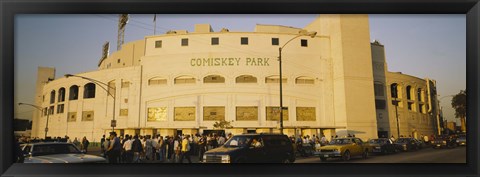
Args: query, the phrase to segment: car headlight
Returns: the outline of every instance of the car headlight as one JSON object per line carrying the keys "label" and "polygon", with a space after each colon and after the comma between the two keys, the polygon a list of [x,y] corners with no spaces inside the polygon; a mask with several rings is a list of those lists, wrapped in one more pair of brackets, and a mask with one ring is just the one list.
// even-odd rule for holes
{"label": "car headlight", "polygon": [[222,155],[221,158],[222,163],[230,163],[230,156],[228,155]]}

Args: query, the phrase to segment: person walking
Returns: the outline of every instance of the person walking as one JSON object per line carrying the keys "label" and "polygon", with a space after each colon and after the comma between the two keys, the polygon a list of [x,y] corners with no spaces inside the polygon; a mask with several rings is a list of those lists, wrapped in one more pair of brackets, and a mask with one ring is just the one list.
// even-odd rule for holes
{"label": "person walking", "polygon": [[124,160],[126,163],[132,163],[133,159],[133,154],[132,147],[133,141],[132,141],[130,136],[128,135],[126,135],[125,138],[126,141],[123,143],[124,157],[125,157]]}
{"label": "person walking", "polygon": [[198,141],[199,153],[199,160],[200,162],[203,161],[203,156],[206,151],[206,137],[204,134],[203,137],[202,135]]}
{"label": "person walking", "polygon": [[120,140],[117,136],[116,132],[111,132],[110,135],[111,142],[109,148],[107,149],[108,159],[109,163],[118,163],[118,159],[120,155],[122,147],[120,141]]}
{"label": "person walking", "polygon": [[101,153],[101,155],[102,153],[104,157],[106,157],[105,154],[105,148],[104,144],[106,140],[105,137],[105,135],[102,135],[102,137],[100,141]]}
{"label": "person walking", "polygon": [[143,147],[141,141],[139,139],[138,135],[135,135],[133,140],[132,141],[132,150],[133,154],[132,161],[133,163],[137,163],[140,162],[140,158],[142,153],[143,153]]}
{"label": "person walking", "polygon": [[84,136],[82,140],[82,148],[85,152],[86,154],[88,152],[89,142],[85,136]]}
{"label": "person walking", "polygon": [[179,163],[183,163],[183,159],[186,158],[190,164],[191,162],[192,164],[189,153],[191,147],[190,146],[189,136],[191,135],[186,135],[182,141],[181,146],[181,155]]}

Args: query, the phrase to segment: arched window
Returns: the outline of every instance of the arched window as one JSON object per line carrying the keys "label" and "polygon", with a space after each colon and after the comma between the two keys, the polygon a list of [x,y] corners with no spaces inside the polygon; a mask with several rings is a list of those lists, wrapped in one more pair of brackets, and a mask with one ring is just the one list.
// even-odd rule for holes
{"label": "arched window", "polygon": [[406,89],[407,96],[407,100],[413,100],[412,97],[412,91],[413,91],[411,86],[407,86]]}
{"label": "arched window", "polygon": [[418,89],[417,90],[417,95],[418,101],[423,101],[422,96],[422,89],[420,88]]}
{"label": "arched window", "polygon": [[175,77],[174,83],[177,84],[187,84],[196,83],[196,79],[194,77],[190,76],[180,76],[176,78]]}
{"label": "arched window", "polygon": [[236,83],[257,83],[257,78],[251,75],[243,75],[236,77]]}
{"label": "arched window", "polygon": [[76,85],[74,85],[70,87],[69,90],[69,100],[78,100],[78,86]]}
{"label": "arched window", "polygon": [[52,90],[50,94],[50,104],[53,104],[55,101],[55,90]]}
{"label": "arched window", "polygon": [[302,76],[298,77],[297,77],[295,81],[296,84],[314,84],[314,79],[310,77]]}
{"label": "arched window", "polygon": [[148,85],[166,85],[167,83],[167,79],[158,77],[155,77],[150,79],[149,78]]}
{"label": "arched window", "polygon": [[60,88],[58,94],[59,92],[58,98],[58,102],[64,102],[65,100],[65,88],[61,87],[63,88]]}
{"label": "arched window", "polygon": [[203,78],[204,82],[205,83],[225,83],[225,78],[219,75],[209,75]]}
{"label": "arched window", "polygon": [[[265,83],[279,83],[280,81],[279,77],[280,78],[278,75],[273,75],[275,76],[269,76],[265,78]],[[282,83],[287,83],[287,78],[282,78]]]}
{"label": "arched window", "polygon": [[392,85],[391,83],[391,97],[394,98],[398,98],[398,85],[397,83],[393,83]]}
{"label": "arched window", "polygon": [[95,98],[95,87],[96,87],[94,83],[87,83],[89,84],[85,84],[84,89],[84,98]]}
{"label": "arched window", "polygon": [[111,80],[113,81],[108,82],[108,93],[114,96],[115,96],[116,86],[115,80]]}

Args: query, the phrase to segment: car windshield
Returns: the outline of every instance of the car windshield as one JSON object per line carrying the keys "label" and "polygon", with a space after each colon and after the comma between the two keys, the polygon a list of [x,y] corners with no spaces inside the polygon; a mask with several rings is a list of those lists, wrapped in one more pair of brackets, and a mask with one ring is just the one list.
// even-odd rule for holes
{"label": "car windshield", "polygon": [[79,154],[81,153],[76,147],[71,144],[41,144],[39,145],[34,145],[33,148],[32,155],[35,156],[39,156],[57,154]]}
{"label": "car windshield", "polygon": [[248,147],[249,144],[251,140],[251,137],[243,136],[234,136],[226,142],[223,146],[226,147]]}
{"label": "car windshield", "polygon": [[345,144],[349,144],[353,143],[351,139],[334,139],[329,143],[332,145]]}
{"label": "car windshield", "polygon": [[374,144],[382,144],[386,143],[387,140],[385,139],[373,139],[369,141],[369,143]]}
{"label": "car windshield", "polygon": [[396,141],[398,143],[408,143],[409,141],[409,139],[407,138],[401,138]]}

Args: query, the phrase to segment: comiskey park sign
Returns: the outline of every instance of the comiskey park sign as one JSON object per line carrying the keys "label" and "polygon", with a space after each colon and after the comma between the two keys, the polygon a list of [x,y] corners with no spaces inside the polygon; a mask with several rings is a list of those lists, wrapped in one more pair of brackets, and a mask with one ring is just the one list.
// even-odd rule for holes
{"label": "comiskey park sign", "polygon": [[194,67],[205,66],[238,66],[242,65],[249,66],[270,66],[269,63],[270,58],[237,58],[231,57],[229,58],[192,58],[190,61],[190,65]]}

